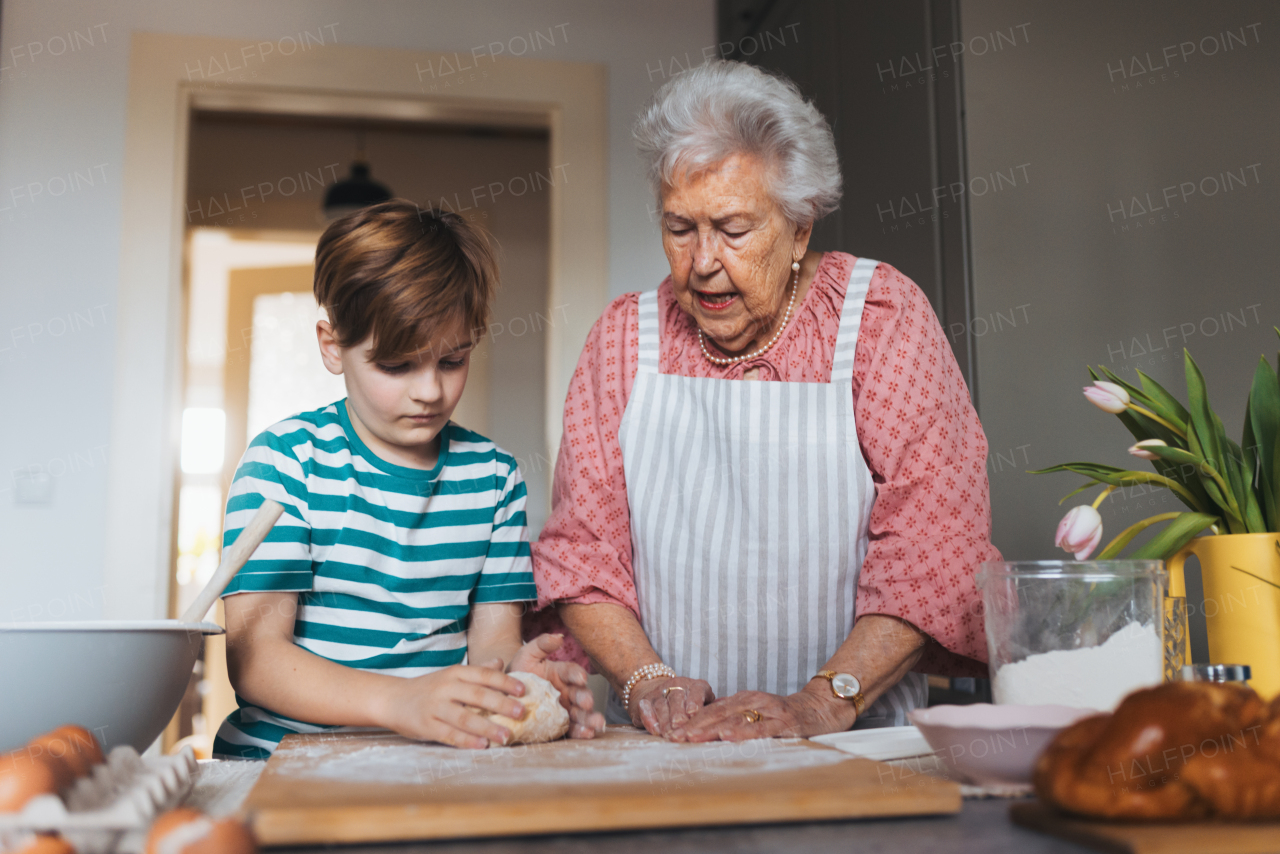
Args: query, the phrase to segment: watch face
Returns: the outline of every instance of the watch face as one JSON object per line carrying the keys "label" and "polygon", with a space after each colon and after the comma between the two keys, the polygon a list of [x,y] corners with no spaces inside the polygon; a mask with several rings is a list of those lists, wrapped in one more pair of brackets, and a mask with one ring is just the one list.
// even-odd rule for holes
{"label": "watch face", "polygon": [[835,693],[842,698],[847,699],[851,699],[857,695],[861,689],[859,681],[856,677],[845,673],[839,673],[831,679],[831,684]]}

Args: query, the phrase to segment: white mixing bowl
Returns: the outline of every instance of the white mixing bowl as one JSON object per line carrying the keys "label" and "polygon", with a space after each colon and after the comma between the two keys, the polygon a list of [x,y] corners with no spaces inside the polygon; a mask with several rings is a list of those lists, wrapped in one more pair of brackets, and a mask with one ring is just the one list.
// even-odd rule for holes
{"label": "white mixing bowl", "polygon": [[1083,718],[1099,714],[1098,710],[1054,705],[996,705],[979,703],[966,705],[942,705],[908,711],[908,719],[918,728],[941,761],[966,779],[978,785],[1018,785],[1031,783],[1038,756],[1059,732]]}
{"label": "white mixing bowl", "polygon": [[179,705],[203,646],[204,636],[224,633],[215,623],[183,623],[176,620],[0,623],[0,751],[20,747],[33,737],[65,724],[77,724],[94,732],[105,750],[126,743],[143,752],[165,728]]}

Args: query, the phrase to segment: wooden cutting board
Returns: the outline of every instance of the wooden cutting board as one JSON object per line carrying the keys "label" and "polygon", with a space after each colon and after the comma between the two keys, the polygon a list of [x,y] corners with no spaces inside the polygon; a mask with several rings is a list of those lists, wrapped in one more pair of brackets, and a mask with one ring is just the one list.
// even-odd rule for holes
{"label": "wooden cutting board", "polygon": [[1070,818],[1039,802],[1025,802],[1012,805],[1009,811],[1013,822],[1020,826],[1082,844],[1100,851],[1122,854],[1275,854],[1280,851],[1280,822],[1250,823],[1203,822],[1187,823],[1129,823],[1094,821]]}
{"label": "wooden cutting board", "polygon": [[740,824],[955,813],[962,803],[958,784],[905,772],[801,739],[748,741],[742,743],[674,744],[629,727],[612,727],[596,739],[471,751],[415,742],[385,732],[290,735],[284,739],[246,800],[244,811],[262,845],[286,845],[501,836],[707,825]]}

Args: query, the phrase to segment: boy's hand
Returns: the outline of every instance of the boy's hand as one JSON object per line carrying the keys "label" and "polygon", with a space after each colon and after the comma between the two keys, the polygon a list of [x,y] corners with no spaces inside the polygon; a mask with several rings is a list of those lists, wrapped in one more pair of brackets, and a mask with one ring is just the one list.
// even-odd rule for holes
{"label": "boy's hand", "polygon": [[563,635],[543,634],[523,645],[512,660],[509,670],[533,673],[549,681],[560,693],[560,702],[569,712],[571,724],[569,733],[570,737],[588,739],[605,729],[604,715],[594,711],[594,698],[587,685],[587,674],[581,666],[572,662],[558,661],[549,661],[547,657],[563,645]]}
{"label": "boy's hand", "polygon": [[524,684],[502,672],[500,660],[487,666],[455,665],[430,674],[409,679],[389,679],[385,694],[379,701],[379,720],[383,725],[404,736],[422,741],[433,741],[462,748],[485,749],[492,743],[505,744],[511,738],[511,732],[477,713],[476,708],[517,719],[524,715],[524,706],[511,698],[523,695]]}

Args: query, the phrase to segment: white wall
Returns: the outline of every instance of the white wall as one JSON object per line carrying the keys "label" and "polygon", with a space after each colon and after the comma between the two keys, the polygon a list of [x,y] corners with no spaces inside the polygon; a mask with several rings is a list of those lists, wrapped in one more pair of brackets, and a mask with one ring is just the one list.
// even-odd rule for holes
{"label": "white wall", "polygon": [[[544,36],[525,57],[603,63],[609,68],[610,126],[610,295],[652,287],[666,271],[645,188],[629,135],[632,118],[659,84],[672,56],[698,56],[715,41],[713,0],[651,0],[637,4],[575,0],[554,2],[389,0],[375,4],[289,0],[265,4],[244,0],[207,3],[142,0],[127,3],[6,0],[0,25],[0,390],[5,402],[0,419],[0,619],[94,618],[101,614],[106,482],[119,259],[121,188],[129,40],[135,30],[262,40],[286,48],[304,32],[353,45],[478,53],[481,73],[488,44],[516,52],[535,30]],[[35,482],[19,477],[25,471],[52,476],[36,503],[17,503]],[[254,61],[241,59],[244,68],[214,79],[252,80]],[[426,71],[419,73],[424,89],[434,82]]]}

